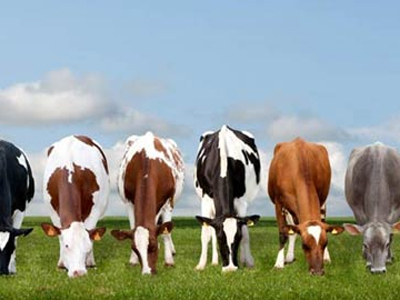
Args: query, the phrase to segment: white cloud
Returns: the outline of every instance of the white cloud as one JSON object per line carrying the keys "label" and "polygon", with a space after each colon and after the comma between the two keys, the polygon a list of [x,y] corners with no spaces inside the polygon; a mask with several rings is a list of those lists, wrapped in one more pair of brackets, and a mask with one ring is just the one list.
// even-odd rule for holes
{"label": "white cloud", "polygon": [[[129,132],[142,133],[151,130],[161,135],[176,135],[185,134],[187,130],[170,122],[164,120],[158,116],[143,113],[134,108],[119,101],[113,101],[110,93],[107,89],[107,82],[100,76],[93,74],[78,76],[74,74],[68,69],[62,69],[47,73],[40,81],[16,84],[4,89],[0,89],[0,123],[25,126],[49,124],[59,124],[83,122],[89,121],[96,126],[107,132]],[[161,84],[159,85],[136,81],[133,87],[137,94],[162,92]],[[119,90],[115,86],[113,92]]]}
{"label": "white cloud", "polygon": [[309,118],[296,116],[280,116],[270,123],[267,130],[270,139],[282,141],[291,140],[297,137],[301,137],[306,139],[315,141],[318,140],[342,140],[348,138],[348,134],[343,130],[329,124],[318,118],[310,117]]}
{"label": "white cloud", "polygon": [[106,99],[102,86],[103,81],[100,77],[93,75],[89,75],[78,78],[73,75],[70,70],[66,69],[60,70],[48,73],[43,80],[29,83],[19,83],[0,91],[0,122],[4,124],[14,124],[21,125],[55,123],[62,123],[79,121],[103,116],[113,109],[113,105]]}
{"label": "white cloud", "polygon": [[344,148],[342,144],[335,142],[320,142],[320,144],[324,145],[328,151],[331,168],[332,174],[331,184],[331,188],[335,188],[343,192],[344,190],[344,180],[347,167],[347,158],[344,153]]}
{"label": "white cloud", "polygon": [[375,126],[355,128],[348,131],[354,136],[359,139],[368,140],[369,142],[382,141],[400,143],[400,120],[399,116],[392,118],[385,122],[379,125]]}
{"label": "white cloud", "polygon": [[153,132],[158,135],[179,135],[186,134],[187,130],[183,127],[165,121],[157,117],[145,114],[133,109],[129,108],[128,109],[120,110],[119,111],[104,117],[100,122],[100,127],[107,132],[121,131],[126,132],[144,133],[149,130]]}

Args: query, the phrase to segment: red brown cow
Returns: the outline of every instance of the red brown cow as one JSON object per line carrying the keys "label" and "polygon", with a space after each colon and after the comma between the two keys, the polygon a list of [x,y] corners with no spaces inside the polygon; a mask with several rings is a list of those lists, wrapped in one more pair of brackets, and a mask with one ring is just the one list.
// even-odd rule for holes
{"label": "red brown cow", "polygon": [[112,234],[117,240],[131,239],[132,252],[130,262],[133,265],[141,263],[142,267],[142,274],[155,274],[158,254],[158,247],[157,236],[162,234],[165,247],[165,264],[171,267],[174,263],[173,256],[175,251],[171,236],[172,225],[171,220],[174,203],[182,191],[184,175],[184,169],[181,155],[174,141],[156,137],[149,132],[142,136],[131,136],[127,141],[127,148],[121,163],[118,179],[118,187],[120,195],[127,208],[130,222],[131,230],[127,231],[113,230]]}
{"label": "red brown cow", "polygon": [[331,177],[331,172],[328,154],[324,146],[307,142],[299,138],[290,142],[277,144],[274,151],[274,156],[271,163],[269,173],[268,192],[275,207],[280,239],[280,248],[274,268],[283,268],[285,263],[284,252],[284,247],[289,237],[289,247],[286,259],[286,264],[294,261],[294,246],[296,234],[300,234],[305,255],[309,265],[310,274],[324,275],[323,261],[330,261],[327,245],[327,233],[338,234],[345,230],[340,226],[330,226],[324,222],[325,212],[325,201],[328,195]]}

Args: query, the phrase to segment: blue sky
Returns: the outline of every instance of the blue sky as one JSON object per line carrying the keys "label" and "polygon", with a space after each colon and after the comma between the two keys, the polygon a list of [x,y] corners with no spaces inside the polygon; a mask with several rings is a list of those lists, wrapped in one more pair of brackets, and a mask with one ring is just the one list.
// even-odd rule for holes
{"label": "blue sky", "polygon": [[[0,136],[21,146],[32,158],[38,183],[36,202],[40,206],[43,150],[58,139],[70,134],[83,133],[95,138],[105,149],[109,149],[110,160],[118,161],[117,145],[132,134],[142,134],[148,130],[175,139],[184,154],[188,172],[185,192],[177,209],[182,214],[198,213],[200,205],[193,195],[190,177],[200,134],[205,131],[217,129],[224,123],[252,132],[268,163],[274,144],[299,136],[330,145],[331,163],[336,173],[330,199],[332,215],[350,214],[343,197],[342,182],[348,155],[352,148],[379,140],[397,147],[400,141],[400,85],[400,34],[399,3],[394,1],[248,1],[28,1],[11,1],[2,4],[0,15]],[[253,208],[272,215],[272,207],[266,199],[265,191],[261,193]],[[121,211],[114,191],[109,204],[115,208],[110,214]]]}

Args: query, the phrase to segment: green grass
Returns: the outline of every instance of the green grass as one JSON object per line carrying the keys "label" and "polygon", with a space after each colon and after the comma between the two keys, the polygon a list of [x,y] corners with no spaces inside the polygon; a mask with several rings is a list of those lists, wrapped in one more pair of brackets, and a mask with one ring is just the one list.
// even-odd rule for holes
{"label": "green grass", "polygon": [[[173,236],[177,252],[175,257],[176,267],[167,269],[162,265],[163,251],[160,251],[158,274],[154,276],[141,276],[139,267],[131,267],[128,263],[130,253],[129,242],[117,242],[109,233],[112,228],[128,228],[127,218],[107,218],[99,222],[99,226],[106,226],[108,231],[103,239],[95,244],[95,256],[98,269],[90,269],[87,276],[75,279],[69,279],[65,271],[61,271],[56,268],[59,250],[58,239],[46,237],[38,225],[48,218],[35,218],[25,218],[24,227],[36,228],[29,236],[19,239],[17,253],[17,275],[0,277],[0,299],[160,299],[281,299],[389,299],[398,298],[399,291],[397,287],[400,280],[400,262],[395,260],[385,275],[371,275],[365,268],[365,263],[361,256],[361,238],[349,236],[345,233],[328,239],[332,263],[325,268],[326,275],[322,277],[309,276],[307,266],[298,239],[296,250],[296,261],[282,270],[273,269],[278,249],[278,237],[275,221],[271,219],[263,219],[255,226],[250,228],[252,250],[256,265],[254,269],[241,269],[234,273],[222,274],[221,266],[215,267],[208,265],[204,271],[200,272],[193,270],[200,256],[200,227],[194,218],[176,218]],[[392,247],[395,255],[400,253],[400,243],[395,236]],[[334,219],[330,223],[339,223],[352,220]]]}

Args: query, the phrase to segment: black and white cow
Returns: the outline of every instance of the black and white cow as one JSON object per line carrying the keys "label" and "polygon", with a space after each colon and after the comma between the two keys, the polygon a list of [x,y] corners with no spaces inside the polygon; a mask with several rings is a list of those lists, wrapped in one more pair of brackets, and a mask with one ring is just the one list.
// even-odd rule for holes
{"label": "black and white cow", "polygon": [[196,217],[203,226],[201,236],[202,248],[200,260],[195,269],[200,270],[204,269],[206,264],[208,243],[212,237],[212,265],[218,265],[217,240],[223,264],[222,272],[234,271],[238,268],[237,255],[240,244],[242,241],[241,254],[241,262],[249,267],[254,267],[254,261],[250,251],[249,236],[247,225],[252,225],[260,219],[259,215],[246,216],[248,203],[254,199],[259,189],[260,177],[260,160],[254,138],[250,133],[238,131],[225,125],[218,131],[204,133],[201,138],[194,174],[194,180],[196,191],[201,199],[201,208],[202,216]]}
{"label": "black and white cow", "polygon": [[367,266],[372,273],[381,273],[386,272],[386,263],[392,261],[392,256],[390,248],[392,237],[392,230],[396,231],[400,230],[400,181],[400,156],[397,150],[394,148],[386,146],[381,143],[375,143],[375,144],[353,150],[350,156],[345,181],[345,192],[347,201],[352,209],[358,225],[350,224],[344,224],[346,231],[353,235],[363,234],[363,255],[367,262]]}
{"label": "black and white cow", "polygon": [[15,251],[16,247],[16,237],[20,235],[26,236],[34,229],[21,229],[23,219],[27,204],[33,198],[34,192],[34,181],[29,163],[24,153],[11,143],[1,140],[0,143],[0,274],[5,275],[12,273],[16,273],[16,255]]}

